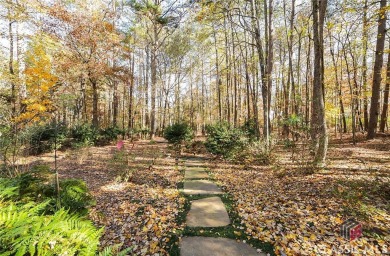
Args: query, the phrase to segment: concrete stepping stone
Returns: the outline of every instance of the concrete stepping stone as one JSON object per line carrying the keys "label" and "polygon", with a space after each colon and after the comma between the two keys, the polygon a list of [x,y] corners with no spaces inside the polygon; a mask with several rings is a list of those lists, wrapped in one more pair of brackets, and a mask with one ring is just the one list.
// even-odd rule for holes
{"label": "concrete stepping stone", "polygon": [[222,194],[221,190],[216,184],[211,181],[207,180],[192,180],[188,181],[184,181],[184,188],[183,192],[186,194],[194,195],[199,194]]}
{"label": "concrete stepping stone", "polygon": [[184,165],[187,167],[201,167],[206,165],[205,162],[198,162],[193,161],[189,162],[185,162]]}
{"label": "concrete stepping stone", "polygon": [[219,227],[226,226],[230,224],[230,220],[224,204],[223,203],[220,197],[210,197],[206,198],[192,201],[190,210],[187,216],[186,222],[188,227]]}
{"label": "concrete stepping stone", "polygon": [[187,170],[193,170],[204,171],[207,169],[204,167],[193,167],[192,166],[184,168]]}
{"label": "concrete stepping stone", "polygon": [[206,171],[202,168],[190,168],[185,170],[185,174],[184,178],[187,179],[207,179],[209,177]]}
{"label": "concrete stepping stone", "polygon": [[224,238],[202,237],[183,237],[180,243],[180,255],[183,256],[247,256],[265,256],[265,253],[258,253],[256,249],[252,247],[247,244],[231,239]]}

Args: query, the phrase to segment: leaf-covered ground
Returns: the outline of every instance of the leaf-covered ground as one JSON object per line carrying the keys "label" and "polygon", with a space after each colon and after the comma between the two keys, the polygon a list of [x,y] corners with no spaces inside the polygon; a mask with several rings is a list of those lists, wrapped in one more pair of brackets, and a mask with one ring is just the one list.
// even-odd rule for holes
{"label": "leaf-covered ground", "polygon": [[[363,255],[379,255],[390,250],[390,171],[389,139],[378,139],[373,141],[360,143],[356,146],[351,145],[348,140],[340,141],[334,141],[329,151],[329,160],[327,169],[313,172],[303,161],[307,156],[305,149],[297,150],[292,162],[291,150],[280,149],[273,153],[278,155],[278,162],[272,166],[247,168],[243,166],[215,163],[213,170],[215,177],[219,182],[233,197],[236,202],[236,209],[242,219],[246,235],[274,244],[276,255],[338,255],[342,254]],[[339,235],[340,223],[349,218],[355,218],[363,224],[364,236],[351,242],[347,241]]]}
{"label": "leaf-covered ground", "polygon": [[[330,146],[328,168],[314,172],[306,163],[309,157],[307,148],[301,145],[294,152],[279,145],[274,152],[278,161],[270,166],[250,166],[232,165],[216,160],[209,162],[209,167],[217,181],[230,195],[233,200],[231,205],[241,218],[239,239],[251,240],[256,239],[273,244],[277,255],[340,255],[352,251],[352,255],[378,255],[390,247],[389,229],[390,225],[390,138],[377,139],[369,142],[359,142],[355,147],[348,138],[342,140],[333,140]],[[159,142],[139,141],[132,143],[125,141],[125,152],[118,152],[115,145],[103,147],[93,147],[59,153],[58,165],[61,178],[80,178],[85,180],[96,200],[96,206],[91,209],[91,217],[97,225],[106,227],[101,242],[102,246],[123,243],[123,248],[132,247],[132,255],[166,255],[177,253],[177,246],[172,246],[177,240],[176,234],[182,234],[184,224],[176,224],[177,218],[182,218],[185,200],[178,192],[177,187],[184,177],[176,167],[166,143]],[[339,236],[339,228],[342,221],[353,216],[363,224],[364,235],[360,239],[350,242]],[[49,154],[38,157],[44,162],[53,164],[53,154]]]}
{"label": "leaf-covered ground", "polygon": [[175,160],[170,155],[166,143],[143,141],[139,141],[132,143],[125,141],[125,151],[119,152],[115,145],[103,147],[92,147],[68,152],[59,162],[59,169],[62,178],[66,177],[79,178],[85,180],[96,200],[96,206],[91,209],[90,216],[97,226],[105,226],[104,234],[101,240],[101,246],[103,247],[115,244],[123,244],[123,248],[132,247],[131,255],[168,255],[172,245],[172,235],[180,228],[176,223],[176,218],[184,203],[184,199],[180,197],[176,184],[182,180],[182,175],[175,166]]}

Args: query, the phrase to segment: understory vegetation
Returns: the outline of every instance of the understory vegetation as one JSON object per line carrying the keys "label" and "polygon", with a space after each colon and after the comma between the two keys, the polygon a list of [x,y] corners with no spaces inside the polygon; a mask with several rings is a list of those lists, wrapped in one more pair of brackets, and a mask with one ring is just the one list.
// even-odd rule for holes
{"label": "understory vegetation", "polygon": [[[7,255],[113,255],[119,253],[120,246],[105,248],[102,253],[99,253],[100,238],[103,233],[104,229],[95,227],[92,222],[87,216],[89,207],[95,204],[84,182],[77,179],[63,179],[59,184],[60,191],[56,191],[56,187],[53,173],[47,165],[35,166],[32,170],[17,177],[9,178],[0,178],[0,255]],[[124,251],[120,252],[125,255]]]}
{"label": "understory vegetation", "polygon": [[[104,255],[166,256],[179,254],[180,239],[184,235],[224,236],[251,243],[279,256],[312,255],[380,255],[390,252],[390,153],[390,65],[389,0],[383,0],[124,0],[0,0],[0,255],[19,256],[59,255],[63,256]],[[183,161],[192,157],[199,160],[192,175],[219,185],[223,192],[222,199],[228,208],[232,226],[215,229],[187,228],[183,220],[192,200],[202,197],[183,195],[181,190],[185,185]],[[340,225],[351,218],[363,225],[363,235],[350,242],[340,235]]]}
{"label": "understory vegetation", "polygon": [[164,137],[171,145],[172,143],[175,148],[177,152],[181,154],[182,148],[182,146],[189,147],[191,141],[193,140],[194,136],[194,132],[193,130],[188,123],[181,122],[183,123],[176,123],[169,126],[165,128],[164,133]]}
{"label": "understory vegetation", "polygon": [[236,128],[227,123],[218,123],[206,126],[207,139],[205,143],[205,147],[210,153],[241,164],[246,165],[251,164],[268,165],[272,163],[276,160],[274,154],[272,154],[272,146],[267,147],[264,141],[261,141],[256,134],[256,129],[253,122],[249,121],[242,126],[243,127]]}
{"label": "understory vegetation", "polygon": [[72,148],[75,149],[94,145],[99,146],[107,145],[119,137],[124,135],[124,131],[123,131],[117,127],[109,127],[100,129],[96,129],[92,126],[87,124],[78,125],[70,128],[61,123],[56,123],[50,122],[45,124],[38,124],[28,127],[17,134],[13,134],[13,131],[8,129],[0,131],[0,154],[3,158],[2,167],[2,171],[9,174],[9,176],[15,175],[17,171],[19,160],[22,156],[37,155],[50,152],[54,150],[64,150]]}

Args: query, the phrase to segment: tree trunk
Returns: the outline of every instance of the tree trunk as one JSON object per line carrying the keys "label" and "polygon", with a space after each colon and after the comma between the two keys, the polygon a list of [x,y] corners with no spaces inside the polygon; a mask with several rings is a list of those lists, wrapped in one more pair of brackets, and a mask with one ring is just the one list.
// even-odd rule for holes
{"label": "tree trunk", "polygon": [[314,52],[314,67],[313,90],[313,108],[311,122],[311,134],[314,152],[315,153],[314,164],[319,167],[325,166],[325,162],[328,143],[328,138],[325,115],[323,82],[324,84],[324,76],[322,64],[323,52],[323,28],[325,15],[327,4],[327,0],[312,0],[313,16],[313,30]]}
{"label": "tree trunk", "polygon": [[[9,72],[11,79],[11,94],[10,98],[11,110],[11,116],[13,120],[16,118],[16,86],[14,80],[15,73],[14,68],[14,39],[13,26],[14,20],[9,20],[8,28],[9,30],[9,68]],[[8,9],[8,15],[11,19],[12,16],[11,11],[12,10]],[[13,128],[15,133],[16,131],[16,124]]]}
{"label": "tree trunk", "polygon": [[230,93],[229,89],[231,80],[230,60],[229,58],[230,54],[228,40],[228,31],[226,19],[226,15],[224,13],[224,25],[225,45],[225,51],[226,79],[226,108],[227,114],[226,112],[227,122],[230,123],[231,117],[231,113],[230,98]]}
{"label": "tree trunk", "polygon": [[390,81],[390,54],[389,52],[388,56],[386,72],[386,83],[384,92],[383,107],[381,115],[380,126],[380,131],[383,132],[385,131],[385,127],[387,123],[388,107],[389,99]]}
{"label": "tree trunk", "polygon": [[113,113],[113,119],[112,126],[115,127],[118,125],[118,114],[119,102],[118,89],[118,85],[117,81],[114,80],[113,83],[113,101],[112,105]]}
{"label": "tree trunk", "polygon": [[380,93],[381,75],[381,71],[383,64],[383,53],[385,41],[386,25],[386,8],[387,0],[380,0],[380,6],[378,22],[378,29],[376,45],[375,58],[373,73],[372,91],[370,111],[367,139],[371,139],[375,138],[377,126],[379,113],[379,101]]}
{"label": "tree trunk", "polygon": [[145,50],[146,52],[146,65],[147,66],[143,67],[144,71],[145,93],[145,97],[144,114],[145,115],[144,122],[144,127],[146,128],[150,128],[150,124],[149,105],[149,87],[150,87],[149,83],[150,79],[149,80],[150,68],[150,50],[148,46],[147,46]]}
{"label": "tree trunk", "polygon": [[215,50],[215,54],[216,60],[215,58],[216,72],[216,83],[217,87],[218,103],[218,110],[219,120],[221,123],[222,119],[222,107],[221,88],[222,82],[220,77],[219,62],[219,57],[217,45],[217,40],[216,31],[214,27],[213,26],[214,45]]}
{"label": "tree trunk", "polygon": [[130,72],[129,92],[128,111],[128,130],[129,134],[132,128],[133,130],[133,103],[134,85],[134,76],[135,72],[134,71],[135,65],[135,61],[134,59],[135,55],[133,54],[131,59],[130,60]]}
{"label": "tree trunk", "polygon": [[[254,29],[254,39],[258,56],[259,56],[259,70],[256,67],[254,70],[254,78],[256,78],[256,83],[254,83],[254,101],[253,99],[254,111],[254,115],[256,119],[258,116],[258,108],[257,104],[258,98],[258,91],[260,90],[255,89],[259,84],[261,80],[261,88],[263,95],[267,95],[264,93],[266,85],[266,66],[263,47],[261,39],[260,30],[260,24],[258,15],[257,10],[259,10],[259,6],[256,6],[256,1],[252,0],[251,3],[252,25]],[[266,119],[267,114],[265,113],[267,108],[267,101],[263,98],[263,111],[264,123],[266,123],[265,119]],[[258,118],[255,122],[257,127],[259,127],[259,135],[260,133],[260,127]],[[260,73],[261,79],[258,77],[260,69]],[[265,130],[265,125],[263,130]]]}
{"label": "tree trunk", "polygon": [[363,36],[363,49],[362,78],[363,103],[364,123],[364,128],[367,132],[368,128],[368,110],[367,89],[367,61],[368,39],[368,17],[367,19],[368,0],[365,0],[363,12],[363,32],[362,30]]}
{"label": "tree trunk", "polygon": [[[332,40],[330,39],[330,51],[333,65],[335,73],[336,86],[335,90],[336,89],[338,97],[340,109],[341,116],[343,129],[343,132],[346,133],[347,131],[346,119],[344,107],[342,96],[341,86],[338,74],[338,67],[336,61],[334,52],[333,47]],[[330,30],[329,32],[328,30],[329,36],[329,38],[331,38]]]}
{"label": "tree trunk", "polygon": [[347,48],[343,47],[343,53],[345,61],[346,66],[347,78],[350,91],[351,103],[351,110],[352,128],[352,133],[353,143],[355,146],[356,142],[356,119],[355,102],[356,104],[354,96],[355,95],[354,90],[351,83],[352,78],[351,77],[351,72],[349,66],[349,64],[346,53],[346,49]]}
{"label": "tree trunk", "polygon": [[90,77],[89,79],[91,83],[92,87],[93,95],[93,100],[92,119],[92,124],[94,128],[98,129],[99,127],[99,119],[98,100],[98,92],[97,83],[96,79]]}
{"label": "tree trunk", "polygon": [[155,118],[156,112],[156,101],[157,71],[157,58],[156,53],[157,55],[157,49],[153,45],[151,56],[151,105],[150,126],[150,137],[152,140],[155,134],[155,126],[156,122]]}

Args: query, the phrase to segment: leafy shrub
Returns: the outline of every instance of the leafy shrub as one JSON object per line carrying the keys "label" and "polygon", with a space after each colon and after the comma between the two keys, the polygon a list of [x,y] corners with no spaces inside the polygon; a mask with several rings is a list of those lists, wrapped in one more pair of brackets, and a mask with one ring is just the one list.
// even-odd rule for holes
{"label": "leafy shrub", "polygon": [[82,124],[76,126],[71,129],[71,135],[76,145],[85,145],[85,146],[89,145],[93,145],[96,140],[98,136],[98,131],[92,126],[88,124]]}
{"label": "leafy shrub", "polygon": [[98,133],[98,135],[94,142],[95,145],[105,145],[111,142],[112,141],[116,140],[119,135],[123,135],[124,133],[122,130],[115,126],[113,127],[108,127],[104,129],[100,129]]}
{"label": "leafy shrub", "polygon": [[109,143],[114,140],[116,140],[118,136],[124,134],[122,130],[117,127],[109,127],[102,129],[96,129],[91,125],[87,124],[83,124],[74,127],[71,131],[71,135],[74,141],[74,147],[80,147],[93,145],[97,145],[101,146]]}
{"label": "leafy shrub", "polygon": [[240,128],[246,135],[249,139],[251,141],[256,141],[259,136],[259,131],[257,126],[255,120],[251,119],[247,121],[246,121],[243,126],[240,127]]}
{"label": "leafy shrub", "polygon": [[[0,188],[4,188],[8,186],[13,185],[17,187],[17,197],[16,199],[22,202],[28,202],[32,201],[40,203],[46,201],[51,201],[47,206],[46,212],[47,211],[53,212],[55,208],[57,195],[54,174],[47,165],[39,165],[32,168],[32,170],[19,176],[19,177],[12,179],[12,183],[10,183],[4,178],[0,183]],[[60,180],[60,198],[61,206],[70,211],[84,214],[87,212],[87,208],[95,203],[84,181],[76,179],[66,179],[64,180]]]}
{"label": "leafy shrub", "polygon": [[47,152],[54,150],[56,144],[57,149],[60,149],[66,142],[68,138],[68,134],[69,132],[66,126],[62,123],[58,124],[52,122],[42,125],[37,125],[32,127],[27,131],[30,148],[29,153],[35,155]]}
{"label": "leafy shrub", "polygon": [[226,123],[218,123],[214,125],[206,125],[206,131],[208,135],[205,145],[208,151],[214,154],[223,156],[225,158],[233,158],[235,154],[243,149],[248,140],[246,133],[239,129],[230,127],[230,125]]}
{"label": "leafy shrub", "polygon": [[240,151],[235,155],[233,160],[237,163],[247,165],[251,164],[260,165],[269,165],[275,162],[276,158],[274,154],[272,154],[272,152],[266,150],[265,146],[263,143],[259,142],[252,142],[247,145]]}
{"label": "leafy shrub", "polygon": [[[294,142],[295,142],[301,139],[305,139],[307,134],[309,130],[309,126],[306,125],[302,120],[302,116],[294,114],[293,114],[281,121],[281,125],[289,127],[289,132],[292,136],[293,143]],[[294,143],[289,145],[287,141],[286,149],[287,148],[293,148],[295,147]]]}
{"label": "leafy shrub", "polygon": [[52,197],[56,194],[53,190],[54,177],[54,173],[51,171],[49,166],[45,165],[38,165],[33,167],[30,171],[19,176],[18,178],[14,179],[19,189],[19,199],[23,201],[30,201],[32,200],[38,202],[42,202],[42,201]]}
{"label": "leafy shrub", "polygon": [[183,123],[178,123],[168,126],[164,131],[164,138],[168,140],[169,143],[174,144],[181,144],[184,142],[190,142],[194,137],[194,133],[190,125],[186,123],[182,122]]}

